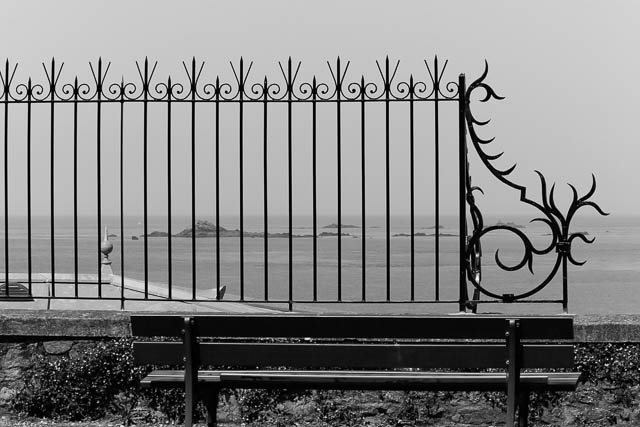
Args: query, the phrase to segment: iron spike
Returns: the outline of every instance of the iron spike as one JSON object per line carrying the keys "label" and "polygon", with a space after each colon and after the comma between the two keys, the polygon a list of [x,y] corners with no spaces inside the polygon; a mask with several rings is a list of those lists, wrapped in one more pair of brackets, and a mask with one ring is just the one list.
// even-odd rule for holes
{"label": "iron spike", "polygon": [[[51,86],[52,88],[55,87],[56,81],[57,80],[55,77],[55,58],[52,57],[51,70]],[[53,97],[53,94],[52,95]]]}
{"label": "iron spike", "polygon": [[196,80],[196,66],[195,55],[192,60],[192,76],[191,74],[192,82],[192,86],[196,87],[195,86]]}
{"label": "iron spike", "polygon": [[387,54],[385,62],[385,67],[386,85],[386,89],[389,90],[389,86],[388,88],[390,82],[389,79],[389,74],[390,66],[389,57]]}
{"label": "iron spike", "polygon": [[438,71],[438,59],[436,54],[434,62],[434,69],[435,79],[436,89],[439,85],[439,76],[440,78]]}

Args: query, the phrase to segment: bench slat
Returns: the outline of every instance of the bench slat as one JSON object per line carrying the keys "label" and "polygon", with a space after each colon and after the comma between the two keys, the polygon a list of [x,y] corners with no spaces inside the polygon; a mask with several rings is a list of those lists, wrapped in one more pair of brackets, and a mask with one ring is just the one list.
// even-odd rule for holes
{"label": "bench slat", "polygon": [[[198,336],[237,337],[273,337],[352,338],[427,339],[503,339],[506,328],[505,316],[470,315],[466,316],[370,316],[275,314],[263,315],[241,314],[210,314],[205,316],[194,315]],[[552,340],[573,338],[573,317],[532,316],[530,317],[517,317],[520,321],[520,339],[543,339]],[[180,336],[183,324],[180,316],[138,315],[131,317],[133,336]]]}
{"label": "bench slat", "polygon": [[[400,366],[425,369],[446,368],[504,368],[506,357],[505,348],[503,344],[369,344],[329,344],[275,343],[199,343],[200,365],[262,367],[273,366],[285,366],[297,368],[343,367],[347,368],[392,369]],[[568,344],[522,344],[522,368],[573,368],[573,346]],[[136,342],[134,346],[134,358],[136,364],[156,364],[183,365],[184,350],[181,343]]]}
{"label": "bench slat", "polygon": [[[365,371],[275,371],[254,370],[256,371],[200,371],[198,379],[198,384],[219,387],[256,388],[297,388],[397,390],[455,390],[504,391],[506,387],[506,373],[464,373]],[[572,391],[576,388],[580,374],[575,372],[556,373],[552,372],[521,373],[521,387],[530,390]],[[184,380],[184,370],[159,370],[151,373],[140,382],[143,387],[165,387],[169,388],[182,387]]]}

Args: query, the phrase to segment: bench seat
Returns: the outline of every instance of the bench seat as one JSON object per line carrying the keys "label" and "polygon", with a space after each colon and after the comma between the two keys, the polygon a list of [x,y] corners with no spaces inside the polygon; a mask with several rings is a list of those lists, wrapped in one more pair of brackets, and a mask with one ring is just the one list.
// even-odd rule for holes
{"label": "bench seat", "polygon": [[[450,373],[436,372],[317,370],[288,370],[284,371],[270,370],[200,370],[198,374],[198,384],[204,386],[240,388],[272,388],[329,389],[380,390],[437,390],[456,391],[463,390],[486,391],[504,391],[507,385],[507,376],[505,372],[487,373]],[[524,372],[519,375],[521,388],[531,391],[574,391],[581,375],[576,372]],[[155,370],[148,375],[140,383],[144,387],[184,388],[184,370]]]}

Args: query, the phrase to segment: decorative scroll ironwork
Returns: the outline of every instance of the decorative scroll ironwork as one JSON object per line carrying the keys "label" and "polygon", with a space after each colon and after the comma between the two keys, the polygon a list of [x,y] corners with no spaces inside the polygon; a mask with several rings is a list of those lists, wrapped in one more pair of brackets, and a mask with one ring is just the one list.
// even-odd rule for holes
{"label": "decorative scroll ironwork", "polygon": [[[466,103],[465,113],[467,126],[471,141],[480,159],[487,169],[501,182],[519,192],[520,201],[534,207],[542,215],[530,221],[544,223],[550,229],[551,241],[546,247],[536,247],[527,235],[518,228],[508,225],[485,226],[482,214],[475,200],[474,191],[482,192],[482,188],[472,185],[471,178],[467,167],[466,196],[474,231],[468,237],[466,253],[467,265],[467,279],[475,287],[474,300],[478,300],[479,293],[504,302],[512,302],[525,299],[541,291],[556,275],[562,266],[563,273],[563,309],[567,311],[567,261],[576,266],[583,265],[586,261],[576,261],[571,251],[573,240],[578,239],[588,244],[592,243],[596,238],[589,239],[583,232],[570,233],[571,222],[577,212],[582,208],[588,206],[594,209],[601,215],[608,215],[594,202],[590,200],[596,190],[596,178],[592,175],[592,186],[583,196],[579,196],[576,188],[568,183],[574,196],[566,213],[561,212],[556,203],[554,194],[555,184],[547,192],[547,183],[541,172],[535,171],[540,181],[540,203],[530,198],[526,187],[518,184],[509,178],[516,165],[503,169],[494,166],[493,162],[502,156],[503,152],[496,154],[488,154],[485,149],[495,138],[483,139],[478,135],[477,128],[488,124],[489,120],[480,120],[474,116],[470,106],[470,100],[473,93],[480,89],[484,91],[484,95],[479,102],[486,102],[492,99],[500,100],[504,98],[499,96],[485,80],[488,74],[488,65],[485,60],[485,70],[479,78],[469,85],[465,95]],[[528,291],[517,294],[498,294],[487,289],[481,282],[481,258],[482,254],[481,241],[482,237],[497,230],[507,231],[517,237],[525,247],[521,260],[511,265],[503,262],[497,249],[494,256],[495,262],[502,270],[510,272],[521,270],[525,267],[533,274],[534,256],[545,255],[555,250],[557,255],[554,264],[544,279]],[[470,300],[468,307],[475,308],[474,302]]]}
{"label": "decorative scroll ironwork", "polygon": [[185,82],[173,82],[170,77],[165,82],[154,82],[157,64],[146,58],[141,62],[136,62],[139,82],[125,82],[124,77],[118,82],[105,83],[111,63],[98,59],[97,63],[89,63],[93,79],[93,83],[78,83],[77,78],[71,83],[58,83],[65,63],[57,65],[54,58],[48,66],[43,63],[47,84],[23,83],[12,85],[18,64],[5,63],[5,70],[0,70],[1,87],[0,98],[6,98],[8,102],[96,101],[100,98],[100,102],[143,101],[162,101],[170,98],[172,102],[189,101],[237,101],[242,98],[243,102],[284,101],[333,101],[339,98],[343,101],[410,100],[457,100],[458,86],[455,81],[442,82],[447,63],[440,69],[433,67],[425,60],[427,80],[414,80],[413,74],[408,81],[394,82],[401,61],[391,62],[388,56],[383,62],[375,61],[382,80],[378,81],[365,81],[364,76],[348,83],[345,79],[351,61],[343,62],[339,57],[334,64],[327,62],[332,82],[320,82],[315,77],[309,82],[296,82],[302,64],[289,58],[286,64],[278,63],[283,78],[282,82],[271,82],[265,76],[263,81],[248,83],[253,61],[246,69],[244,59],[240,58],[237,64],[229,62],[236,81],[223,83],[218,76],[214,82],[202,82],[201,77],[205,64],[194,57],[190,63],[183,62],[186,78]]}
{"label": "decorative scroll ironwork", "polygon": [[[582,198],[570,184],[574,198],[565,214],[558,209],[554,196],[555,185],[548,192],[546,179],[537,171],[541,184],[541,198],[538,203],[527,194],[527,189],[508,178],[515,166],[501,170],[493,164],[502,154],[487,154],[485,148],[493,139],[481,139],[476,130],[488,123],[475,117],[469,103],[477,89],[485,92],[480,101],[503,99],[485,82],[489,68],[466,89],[463,75],[458,82],[443,80],[448,61],[439,66],[437,56],[431,63],[425,61],[422,80],[413,77],[398,82],[399,61],[391,61],[388,57],[376,63],[379,75],[367,81],[363,75],[352,80],[347,77],[351,62],[338,58],[332,63],[327,62],[328,72],[324,82],[314,75],[310,80],[300,81],[301,63],[290,59],[278,63],[281,76],[276,79],[252,79],[253,62],[243,60],[229,63],[233,76],[230,82],[217,76],[212,81],[204,81],[203,72],[206,64],[195,59],[183,63],[185,74],[180,82],[169,76],[165,81],[157,78],[157,62],[146,59],[136,62],[137,80],[108,81],[111,63],[101,60],[89,63],[92,78],[89,82],[79,82],[77,76],[71,82],[60,81],[64,65],[52,59],[48,65],[43,64],[46,81],[14,83],[18,65],[7,61],[0,67],[0,102],[4,104],[4,234],[8,235],[8,157],[9,104],[27,104],[27,129],[32,129],[30,104],[50,104],[51,277],[55,277],[54,186],[55,107],[59,102],[74,104],[73,128],[78,128],[77,104],[96,103],[98,243],[101,235],[101,158],[100,159],[101,104],[120,103],[120,151],[121,220],[123,215],[123,154],[124,103],[139,102],[143,104],[144,235],[147,235],[147,102],[166,103],[168,129],[167,131],[167,210],[171,214],[171,104],[183,102],[191,105],[192,231],[195,229],[195,193],[196,104],[210,102],[216,104],[215,129],[219,129],[219,103],[238,103],[240,200],[243,200],[243,144],[244,103],[263,103],[263,200],[264,200],[265,301],[275,302],[268,297],[267,126],[268,126],[267,103],[288,103],[288,184],[289,186],[289,307],[295,300],[292,286],[291,102],[307,102],[312,104],[314,243],[316,238],[316,103],[336,103],[336,170],[338,171],[338,301],[341,301],[341,102],[360,104],[362,200],[363,230],[365,217],[366,103],[379,101],[384,104],[386,139],[386,302],[390,302],[389,102],[398,100],[409,105],[410,156],[412,198],[414,193],[414,102],[434,102],[435,237],[435,300],[425,302],[445,302],[439,299],[439,101],[458,102],[461,128],[459,146],[461,198],[460,256],[460,304],[474,310],[481,293],[498,301],[522,301],[542,290],[563,267],[563,306],[567,307],[567,264],[582,265],[574,259],[570,247],[576,238],[586,243],[593,242],[584,233],[570,233],[570,222],[581,207],[590,206],[603,215],[607,214],[591,199],[596,189],[595,176],[590,190]],[[541,214],[534,222],[541,222],[550,228],[551,242],[543,248],[536,247],[523,231],[508,225],[486,226],[474,196],[479,187],[473,187],[469,173],[465,128],[483,164],[500,182],[519,192],[521,201],[533,207]],[[519,262],[508,264],[495,252],[495,263],[504,271],[518,271],[526,267],[533,273],[533,258],[556,252],[556,260],[547,276],[530,290],[519,294],[498,294],[490,291],[482,282],[482,238],[498,229],[512,234],[524,244],[524,251]],[[414,206],[411,204],[411,302],[414,302]],[[197,300],[195,233],[192,234],[192,300]],[[366,302],[366,239],[362,240],[362,302]],[[28,204],[28,236],[29,285],[31,286],[31,212]],[[74,211],[75,275],[78,277],[77,211]],[[473,225],[465,246],[465,206],[467,203]],[[216,289],[220,296],[219,237],[216,240]],[[171,232],[168,237],[168,296],[171,298]],[[9,282],[9,244],[5,238],[5,282]],[[147,238],[145,241],[145,300],[148,296]],[[77,199],[77,153],[74,151],[74,200]],[[314,244],[314,302],[317,300],[315,244]],[[240,300],[244,301],[244,277],[241,269]],[[471,301],[467,295],[467,281],[475,287]],[[218,222],[219,192],[216,186],[216,223]],[[215,136],[216,162],[218,162],[219,133]],[[98,256],[98,282],[100,283],[100,258]],[[124,277],[124,256],[121,258],[122,277]],[[26,160],[30,180],[30,157]],[[28,203],[30,203],[31,191],[28,185]],[[240,207],[240,220],[243,220],[243,207]],[[30,147],[30,134],[28,130],[27,147]],[[51,297],[55,298],[55,285]]]}

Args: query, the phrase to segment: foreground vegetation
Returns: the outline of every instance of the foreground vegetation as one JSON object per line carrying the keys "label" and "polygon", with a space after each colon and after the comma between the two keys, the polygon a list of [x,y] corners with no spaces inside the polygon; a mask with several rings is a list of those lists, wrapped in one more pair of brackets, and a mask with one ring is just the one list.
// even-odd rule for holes
{"label": "foreground vegetation", "polygon": [[[184,407],[182,390],[140,390],[138,381],[152,368],[134,366],[131,340],[125,338],[99,343],[89,348],[79,357],[62,356],[57,358],[38,356],[25,381],[25,387],[12,399],[10,411],[0,418],[0,426],[18,425],[97,426],[156,426],[181,424]],[[308,391],[300,392],[253,390],[222,390],[219,414],[223,425],[248,425],[367,426],[479,425],[503,419],[504,393],[392,392],[358,392]],[[573,425],[637,425],[640,421],[640,344],[579,344],[575,351],[577,368],[583,373],[581,388],[575,393],[544,393],[533,397],[531,417],[534,424],[555,424],[560,418]]]}

